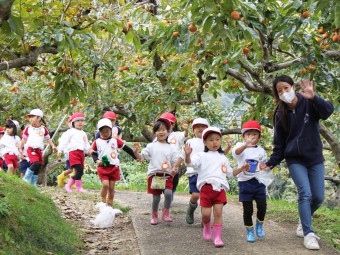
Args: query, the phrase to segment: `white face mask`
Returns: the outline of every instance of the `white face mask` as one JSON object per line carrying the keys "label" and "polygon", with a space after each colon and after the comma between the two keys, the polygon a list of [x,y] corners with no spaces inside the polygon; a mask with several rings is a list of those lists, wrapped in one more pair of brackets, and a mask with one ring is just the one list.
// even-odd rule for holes
{"label": "white face mask", "polygon": [[292,103],[292,102],[295,97],[295,90],[292,88],[294,87],[292,87],[289,92],[286,92],[279,96],[280,99],[284,102],[288,104]]}

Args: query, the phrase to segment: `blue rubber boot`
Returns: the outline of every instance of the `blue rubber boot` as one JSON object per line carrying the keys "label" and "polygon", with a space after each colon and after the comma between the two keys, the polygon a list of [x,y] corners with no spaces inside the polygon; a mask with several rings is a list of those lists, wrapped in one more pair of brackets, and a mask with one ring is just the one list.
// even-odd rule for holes
{"label": "blue rubber boot", "polygon": [[263,220],[262,222],[258,220],[257,219],[255,228],[256,230],[256,234],[259,238],[263,238],[265,235],[265,233],[263,227]]}
{"label": "blue rubber boot", "polygon": [[38,175],[33,175],[31,179],[31,183],[36,189],[37,187],[37,185]]}
{"label": "blue rubber boot", "polygon": [[254,230],[253,226],[251,227],[246,227],[247,233],[247,242],[254,243],[256,240],[254,232]]}
{"label": "blue rubber boot", "polygon": [[33,180],[31,180],[34,173],[35,172],[31,171],[28,167],[26,171],[26,172],[23,178],[23,182],[24,181],[30,184],[31,184],[31,181]]}

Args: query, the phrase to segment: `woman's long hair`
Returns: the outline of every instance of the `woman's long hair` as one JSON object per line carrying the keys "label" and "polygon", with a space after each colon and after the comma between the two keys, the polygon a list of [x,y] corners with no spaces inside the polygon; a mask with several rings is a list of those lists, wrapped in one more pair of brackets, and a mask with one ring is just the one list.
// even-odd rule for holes
{"label": "woman's long hair", "polygon": [[277,90],[277,87],[276,87],[279,82],[285,82],[291,85],[292,86],[294,86],[294,82],[292,78],[289,76],[285,75],[281,75],[276,77],[273,82],[273,89],[274,97],[278,103],[274,111],[273,118],[273,124],[275,128],[276,123],[277,125],[275,118],[277,112],[279,112],[280,116],[279,121],[282,121],[285,132],[288,132],[288,128],[287,113],[288,108],[287,104],[280,100]]}

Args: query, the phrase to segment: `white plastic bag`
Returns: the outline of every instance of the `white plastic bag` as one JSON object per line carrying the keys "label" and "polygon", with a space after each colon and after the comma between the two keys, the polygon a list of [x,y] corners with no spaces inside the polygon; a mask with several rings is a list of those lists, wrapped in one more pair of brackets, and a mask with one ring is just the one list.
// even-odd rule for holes
{"label": "white plastic bag", "polygon": [[256,177],[260,184],[261,183],[262,183],[267,187],[273,182],[274,178],[274,173],[273,175],[272,171],[271,171],[262,170],[257,173],[256,172]]}
{"label": "white plastic bag", "polygon": [[106,203],[100,202],[101,203],[97,203],[95,207],[98,208],[99,208],[99,213],[94,220],[90,221],[97,227],[102,228],[107,228],[113,226],[114,224],[115,215],[123,212],[118,209],[114,209],[110,206],[107,206]]}

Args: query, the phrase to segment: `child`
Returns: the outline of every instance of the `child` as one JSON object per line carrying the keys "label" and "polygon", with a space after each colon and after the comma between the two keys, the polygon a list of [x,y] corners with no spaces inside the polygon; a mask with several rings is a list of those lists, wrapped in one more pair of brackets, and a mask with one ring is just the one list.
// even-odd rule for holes
{"label": "child", "polygon": [[[65,148],[64,153],[66,164],[66,170],[62,172],[62,173],[57,176],[57,179],[58,187],[62,188],[64,185],[64,181],[68,176],[70,174],[74,171],[73,170],[70,165],[69,160],[69,153],[68,153]],[[67,124],[70,130],[72,127],[72,120],[71,116],[70,116],[67,121]],[[64,132],[58,140],[59,144],[64,142],[61,140],[65,139],[65,133],[67,132]]]}
{"label": "child", "polygon": [[85,116],[80,112],[75,112],[71,117],[72,128],[68,130],[64,133],[65,137],[61,141],[58,147],[58,157],[60,157],[62,152],[69,152],[69,162],[71,167],[75,169],[76,172],[74,176],[70,177],[68,182],[65,186],[65,190],[68,192],[72,191],[71,187],[75,183],[77,191],[82,192],[87,192],[82,186],[82,182],[81,178],[83,174],[84,166],[85,154],[91,155],[90,145],[88,141],[87,135],[82,129],[85,123]]}
{"label": "child", "polygon": [[105,118],[100,120],[97,125],[100,133],[100,138],[97,138],[92,145],[92,149],[93,151],[92,155],[94,162],[98,165],[98,169],[97,167],[99,177],[102,183],[101,196],[101,202],[105,203],[109,206],[112,206],[114,195],[115,182],[120,180],[120,171],[119,167],[120,161],[118,157],[118,149],[122,149],[135,159],[136,158],[132,149],[126,145],[119,139],[112,136],[112,122],[108,119]]}
{"label": "child", "polygon": [[[187,224],[194,224],[194,213],[198,205],[199,195],[199,191],[197,188],[197,171],[192,167],[188,167],[185,174],[189,181],[189,192],[191,195],[189,203],[187,210],[186,219]],[[207,120],[203,118],[195,118],[192,124],[192,127],[195,138],[190,139],[185,143],[189,144],[192,149],[192,155],[204,151],[204,145],[202,137],[202,133],[205,129],[209,127],[209,124]],[[185,158],[185,154],[180,154],[180,157],[176,163],[174,168],[176,168],[183,162]]]}
{"label": "child", "polygon": [[[247,232],[247,241],[252,243],[256,241],[254,231],[252,218],[253,212],[253,200],[256,200],[257,210],[257,218],[255,228],[258,238],[264,237],[263,224],[266,212],[266,194],[265,185],[259,182],[257,178],[258,172],[250,173],[252,172],[242,172],[237,175],[239,188],[239,200],[243,205],[243,217]],[[256,120],[249,120],[243,124],[241,131],[244,141],[243,143],[237,143],[231,152],[237,162],[239,167],[244,164],[248,160],[256,160],[258,164],[265,162],[267,157],[264,149],[256,143],[259,142],[261,134],[261,126]]]}
{"label": "child", "polygon": [[19,165],[18,164],[19,149],[20,139],[18,135],[17,134],[19,126],[18,122],[14,120],[8,119],[5,124],[6,131],[0,142],[0,144],[1,154],[4,155],[4,159],[6,164],[8,168],[7,173],[10,174],[16,174],[16,171]]}
{"label": "child", "polygon": [[20,178],[23,179],[23,177],[24,177],[27,170],[30,166],[30,164],[27,152],[27,147],[28,146],[24,145],[23,152],[22,151],[23,157],[25,159],[21,159],[19,165],[20,174]]}
{"label": "child", "polygon": [[[183,122],[182,127],[184,131],[184,132],[175,131],[177,130],[177,123],[176,125],[177,120],[175,116],[171,113],[167,112],[161,115],[160,118],[163,119],[170,121],[171,125],[168,138],[168,143],[170,143],[177,151],[179,155],[181,153],[181,149],[185,142],[188,136],[188,124],[187,122]],[[173,181],[173,193],[175,192],[179,181],[179,173],[178,173],[174,176]],[[173,195],[172,198],[173,200]]]}
{"label": "child", "polygon": [[[158,225],[158,211],[160,200],[160,195],[164,192],[164,206],[162,219],[166,222],[173,222],[169,215],[169,209],[171,204],[173,177],[177,172],[177,169],[172,169],[173,164],[175,163],[178,157],[178,151],[173,148],[167,141],[171,126],[170,121],[160,118],[155,123],[153,127],[153,132],[157,139],[153,142],[148,144],[141,152],[141,156],[138,152],[138,144],[134,144],[134,152],[137,158],[145,159],[150,161],[149,163],[147,175],[148,175],[148,193],[153,194],[151,221],[151,225]],[[159,185],[156,185],[158,181]]]}
{"label": "child", "polygon": [[[1,152],[1,149],[0,152],[0,169],[3,169],[4,165],[3,156]],[[4,136],[5,130],[4,131],[3,127],[0,126],[0,142],[3,136]]]}
{"label": "child", "polygon": [[[114,112],[110,111],[106,111],[103,116],[102,118],[109,119],[111,121],[112,127],[112,137],[122,139],[122,129],[118,126],[116,124],[116,114]],[[100,133],[98,132],[95,137],[95,139],[99,138],[100,137]]]}
{"label": "child", "polygon": [[40,122],[41,121],[45,124],[43,117],[43,112],[39,109],[33,109],[27,116],[29,117],[29,121],[31,125],[26,127],[23,132],[19,150],[20,159],[24,160],[25,158],[23,155],[23,149],[26,143],[27,149],[27,154],[30,162],[30,166],[27,170],[23,179],[26,182],[31,184],[37,188],[38,173],[43,162],[43,157],[42,153],[44,146],[44,140],[48,140],[47,141],[53,150],[57,150],[51,139],[48,131],[46,127],[41,125]]}
{"label": "child", "polygon": [[[222,210],[227,201],[225,192],[229,190],[229,186],[226,177],[232,177],[232,170],[229,164],[229,162],[221,147],[222,135],[219,128],[215,127],[208,127],[203,131],[202,136],[205,147],[204,152],[200,152],[190,157],[192,150],[190,144],[186,144],[184,148],[185,154],[185,162],[187,166],[195,168],[198,174],[197,187],[200,191],[200,205],[202,209],[203,236],[204,240],[212,240],[211,224],[210,224],[212,208],[213,208],[214,219],[213,228],[214,243],[215,247],[223,247],[225,243],[221,240],[222,226]],[[233,171],[242,171],[248,169],[249,165],[245,164],[240,168]]]}

